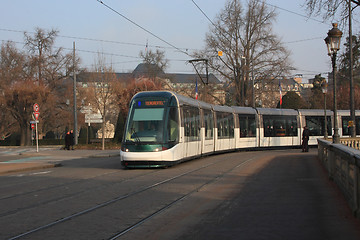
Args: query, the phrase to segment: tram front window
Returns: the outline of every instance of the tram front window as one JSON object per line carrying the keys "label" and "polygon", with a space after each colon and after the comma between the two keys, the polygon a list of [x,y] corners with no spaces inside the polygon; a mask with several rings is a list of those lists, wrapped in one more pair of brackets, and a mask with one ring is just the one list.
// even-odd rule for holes
{"label": "tram front window", "polygon": [[132,114],[128,127],[126,132],[125,141],[129,142],[162,142],[163,134],[163,124],[164,108],[134,108]]}

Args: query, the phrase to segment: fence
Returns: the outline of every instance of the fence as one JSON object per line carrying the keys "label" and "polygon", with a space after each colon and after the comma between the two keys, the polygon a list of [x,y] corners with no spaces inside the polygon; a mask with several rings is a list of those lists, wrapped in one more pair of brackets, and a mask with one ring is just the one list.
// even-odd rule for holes
{"label": "fence", "polygon": [[342,144],[355,149],[360,150],[360,139],[358,138],[341,138],[340,140],[341,144]]}
{"label": "fence", "polygon": [[320,160],[328,172],[329,178],[335,182],[339,187],[343,193],[354,215],[360,218],[360,212],[359,208],[360,204],[359,199],[360,189],[360,185],[359,183],[360,179],[359,175],[360,161],[360,151],[342,144],[334,144],[328,141],[322,139],[318,139],[318,155]]}

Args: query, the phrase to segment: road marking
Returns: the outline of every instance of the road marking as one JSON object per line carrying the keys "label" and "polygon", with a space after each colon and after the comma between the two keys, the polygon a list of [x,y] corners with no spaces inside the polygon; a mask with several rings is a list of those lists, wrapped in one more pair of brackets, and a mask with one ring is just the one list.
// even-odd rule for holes
{"label": "road marking", "polygon": [[41,172],[32,173],[29,175],[39,175],[51,173],[53,171],[45,171]]}
{"label": "road marking", "polygon": [[19,159],[7,161],[1,162],[2,163],[22,163],[36,160],[40,160],[49,159],[49,157],[45,156],[39,156],[35,157],[31,157]]}

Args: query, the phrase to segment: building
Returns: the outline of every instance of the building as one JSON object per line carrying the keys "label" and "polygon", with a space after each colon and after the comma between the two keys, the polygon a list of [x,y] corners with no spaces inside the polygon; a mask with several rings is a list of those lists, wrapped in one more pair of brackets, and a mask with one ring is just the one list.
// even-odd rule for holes
{"label": "building", "polygon": [[256,106],[267,108],[275,108],[280,100],[280,96],[284,96],[287,92],[291,91],[294,92],[300,96],[302,96],[303,87],[301,79],[297,78],[276,78],[266,81],[257,81],[254,86],[255,90],[255,98]]}

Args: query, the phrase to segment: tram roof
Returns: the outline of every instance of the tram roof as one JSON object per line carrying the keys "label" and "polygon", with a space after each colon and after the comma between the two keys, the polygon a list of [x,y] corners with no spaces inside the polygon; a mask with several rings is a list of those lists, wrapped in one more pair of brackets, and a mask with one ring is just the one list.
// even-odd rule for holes
{"label": "tram roof", "polygon": [[255,115],[256,113],[256,109],[250,107],[246,107],[232,106],[232,109],[233,107],[235,113],[242,114],[250,114]]}
{"label": "tram roof", "polygon": [[[324,110],[318,109],[300,109],[298,110],[300,114],[300,115],[309,116],[324,116]],[[326,110],[327,117],[328,116],[329,116],[333,114],[334,113],[330,110]]]}
{"label": "tram roof", "polygon": [[209,110],[213,109],[213,105],[210,104],[205,102],[194,99],[187,97],[183,96],[179,94],[174,93],[178,99],[179,100],[179,104],[181,105],[185,104],[193,106],[200,107],[203,109],[207,109]]}
{"label": "tram roof", "polygon": [[286,116],[293,115],[298,115],[298,111],[297,111],[293,109],[281,109],[263,108],[257,108],[257,112],[262,115],[278,115],[282,116],[282,115]]}
{"label": "tram roof", "polygon": [[214,105],[213,106],[214,111],[223,112],[229,112],[233,113],[234,111],[234,109],[228,106],[224,106]]}
{"label": "tram roof", "polygon": [[188,104],[186,105],[194,106],[198,107],[199,105],[198,100],[187,97],[184,96],[179,94],[173,93],[177,98],[179,102],[179,105]]}
{"label": "tram roof", "polygon": [[142,97],[151,97],[156,96],[160,97],[169,98],[175,94],[169,91],[142,91],[144,92],[140,92],[136,94],[135,94],[133,98]]}
{"label": "tram roof", "polygon": [[[350,110],[337,110],[337,114],[340,116],[350,116]],[[355,110],[355,116],[360,116],[360,110]]]}

